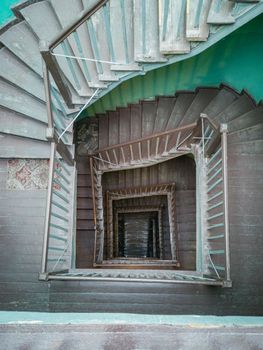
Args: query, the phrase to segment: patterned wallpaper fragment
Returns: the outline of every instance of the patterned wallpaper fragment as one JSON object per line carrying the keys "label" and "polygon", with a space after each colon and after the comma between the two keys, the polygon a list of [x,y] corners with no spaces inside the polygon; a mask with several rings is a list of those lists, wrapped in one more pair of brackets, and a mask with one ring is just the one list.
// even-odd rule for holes
{"label": "patterned wallpaper fragment", "polygon": [[77,154],[81,156],[88,155],[94,151],[98,148],[98,120],[93,118],[85,120],[85,122],[79,124],[77,128]]}
{"label": "patterned wallpaper fragment", "polygon": [[7,189],[16,190],[43,189],[46,189],[48,183],[49,161],[41,159],[13,159],[8,161],[8,170],[7,185]]}

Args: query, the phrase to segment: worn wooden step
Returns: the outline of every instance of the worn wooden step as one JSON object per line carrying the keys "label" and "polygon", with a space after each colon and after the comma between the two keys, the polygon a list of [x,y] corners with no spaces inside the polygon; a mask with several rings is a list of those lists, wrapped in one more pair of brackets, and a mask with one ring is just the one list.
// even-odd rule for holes
{"label": "worn wooden step", "polygon": [[231,145],[229,148],[229,153],[232,154],[263,154],[263,141],[261,138],[260,140],[250,141],[240,143],[236,143],[232,144]]}
{"label": "worn wooden step", "polygon": [[181,94],[180,91],[177,95],[176,103],[175,104],[168,121],[167,123],[166,130],[167,130],[178,127],[181,123],[184,116],[186,112],[192,103],[195,97],[195,93],[193,92],[186,93],[182,92]]}
{"label": "worn wooden step", "polygon": [[[141,114],[142,135],[142,137],[148,136],[152,134],[154,128],[156,117],[157,106],[158,102],[155,100],[153,101],[142,101]],[[124,112],[123,113],[123,117],[125,117]],[[122,140],[125,141],[125,140],[126,139]]]}
{"label": "worn wooden step", "polygon": [[220,25],[227,24],[231,24],[235,22],[235,19],[232,14],[232,10],[234,6],[234,2],[226,0],[220,1],[222,0],[212,0],[209,11],[207,19],[207,23],[212,24]]}
{"label": "worn wooden step", "polygon": [[81,220],[93,220],[93,208],[89,209],[91,210],[82,209],[78,209],[77,216],[78,219]]}
{"label": "worn wooden step", "polygon": [[157,133],[166,130],[171,114],[175,106],[176,101],[176,97],[159,97],[157,101],[157,109],[155,114],[155,118],[153,126],[153,133]]}
{"label": "worn wooden step", "polygon": [[[77,247],[76,264],[76,268],[81,268],[83,269],[88,268],[92,268],[93,266],[93,259],[94,239],[94,235],[95,235],[94,231],[90,233],[91,232],[83,231],[78,231],[77,236]],[[87,240],[85,240],[80,236],[83,235],[83,237],[87,238]]]}
{"label": "worn wooden step", "polygon": [[91,175],[89,174],[78,174],[78,187],[91,187]]}
{"label": "worn wooden step", "polygon": [[261,107],[257,107],[249,112],[245,113],[229,122],[228,123],[228,128],[229,132],[231,132],[248,128],[252,126],[262,122],[263,114],[263,108]]}
{"label": "worn wooden step", "polygon": [[32,139],[36,139],[46,141],[46,123],[45,123],[29,118],[26,116],[2,107],[0,107],[0,132],[2,133],[19,136],[26,138]]}
{"label": "worn wooden step", "polygon": [[50,144],[44,141],[39,141],[11,135],[0,133],[0,158],[33,158],[42,159],[40,158],[48,159],[50,155]]}
{"label": "worn wooden step", "polygon": [[220,123],[228,123],[232,120],[254,109],[255,108],[255,104],[251,97],[244,93],[236,100],[223,110],[217,115],[216,120]]}
{"label": "worn wooden step", "polygon": [[[88,83],[91,88],[103,88],[106,86],[99,81],[97,71],[96,63],[93,61],[94,57],[90,38],[88,33],[88,29],[86,25],[82,25],[71,35],[69,37],[69,41],[72,48],[73,52],[76,57],[83,57],[91,60],[89,61],[79,60],[79,67],[81,68],[82,72]],[[52,0],[51,2],[54,10],[59,20],[62,27],[64,28],[73,22],[80,14],[84,9],[81,1],[77,0],[70,1],[66,7],[63,0]]]}
{"label": "worn wooden step", "polygon": [[191,123],[197,120],[205,108],[211,101],[219,92],[219,90],[215,88],[216,89],[206,89],[200,88],[202,89],[199,89],[195,96],[195,97],[191,104],[185,113],[179,125],[186,125]]}
{"label": "worn wooden step", "polygon": [[[62,28],[59,22],[51,5],[48,1],[42,1],[42,2],[33,4],[22,9],[21,12],[23,16],[29,25],[40,40],[46,40],[47,42],[53,39],[55,35],[60,33]],[[61,57],[56,57],[57,60],[67,78],[74,87],[80,96],[92,96],[92,90],[89,88],[86,80],[77,61],[73,59],[68,59]],[[53,52],[64,55],[69,55],[74,56],[74,53],[70,44],[66,39],[61,46],[60,44]],[[42,17],[42,22],[39,23],[38,18],[40,12]]]}
{"label": "worn wooden step", "polygon": [[78,187],[77,190],[77,194],[78,198],[91,198],[92,194],[92,190],[91,186],[86,186],[88,187]]}
{"label": "worn wooden step", "polygon": [[[97,67],[99,80],[106,82],[115,81],[119,81],[118,75],[111,71],[111,62],[115,61],[113,56],[112,58],[112,34],[110,30],[109,13],[109,3],[100,9],[87,21],[87,25],[92,48],[93,50],[94,58],[98,61],[96,65]],[[88,0],[83,0],[84,9],[90,5]],[[101,23],[103,23],[103,29],[102,31]],[[104,63],[108,61],[109,63]],[[105,62],[98,62],[103,61]]]}
{"label": "worn wooden step", "polygon": [[186,10],[186,1],[182,0],[176,1],[171,1],[159,0],[159,29],[160,51],[163,54],[182,54],[190,52],[190,42],[186,38],[186,19],[187,15]]}
{"label": "worn wooden step", "polygon": [[13,84],[22,88],[30,94],[43,101],[45,101],[45,98],[43,86],[43,81],[41,77],[35,72],[26,65],[14,54],[10,50],[4,47],[0,51],[0,57],[1,63],[0,70],[0,74],[4,79]]}
{"label": "worn wooden step", "polygon": [[223,111],[233,104],[239,97],[239,95],[237,94],[232,90],[223,87],[218,93],[204,109],[202,113],[206,114],[211,120],[216,120],[218,115]]}
{"label": "worn wooden step", "polygon": [[39,47],[37,39],[33,32],[30,29],[25,21],[24,21],[12,26],[6,31],[0,35],[0,40],[4,45],[24,62],[28,67],[32,69],[42,77],[42,69],[41,58],[39,54]]}
{"label": "worn wooden step", "polygon": [[155,62],[165,62],[166,60],[164,56],[160,53],[159,44],[158,4],[158,0],[146,0],[142,2],[139,0],[134,0],[134,7],[133,11],[134,15],[134,60],[138,62],[146,62],[150,63]]}
{"label": "worn wooden step", "polygon": [[211,0],[205,0],[198,3],[198,7],[195,0],[189,0],[188,3],[187,15],[186,26],[186,34],[187,40],[192,41],[206,41],[208,37],[209,33],[209,26],[207,22],[208,13],[210,8]]}
{"label": "worn wooden step", "polygon": [[111,56],[114,62],[118,64],[111,65],[111,69],[115,71],[121,70],[122,71],[135,71],[141,69],[139,65],[134,62],[134,40],[133,17],[133,0],[128,0],[119,2],[115,0],[111,0],[108,10],[109,11],[108,18],[105,24],[107,23],[106,30],[110,29],[112,42],[112,46],[111,48],[112,52]]}
{"label": "worn wooden step", "polygon": [[248,128],[239,130],[235,132],[228,134],[228,142],[229,144],[236,143],[251,141],[262,140],[263,138],[263,123],[258,123],[260,124],[257,124]]}
{"label": "worn wooden step", "polygon": [[46,110],[45,103],[28,94],[24,91],[18,87],[14,86],[11,84],[1,79],[0,80],[0,105],[9,109],[13,110],[26,116],[29,118],[45,123],[47,122]]}

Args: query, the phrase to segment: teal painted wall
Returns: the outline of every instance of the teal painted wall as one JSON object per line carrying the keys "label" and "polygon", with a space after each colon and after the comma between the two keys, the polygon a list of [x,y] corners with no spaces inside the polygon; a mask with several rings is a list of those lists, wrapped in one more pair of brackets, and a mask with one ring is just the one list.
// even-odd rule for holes
{"label": "teal painted wall", "polygon": [[[166,95],[173,94],[178,90],[192,90],[199,86],[217,86],[221,83],[225,83],[239,91],[245,89],[254,97],[257,102],[263,98],[263,15],[261,15],[205,51],[191,58],[151,71],[144,76],[138,76],[120,84],[119,86],[107,94],[81,114],[81,118],[114,109],[119,106],[125,106],[129,103],[136,103],[140,99],[153,97],[159,95]],[[14,17],[10,8],[14,4],[21,2],[21,0],[0,0],[0,26]]]}
{"label": "teal painted wall", "polygon": [[0,0],[0,26],[2,25],[13,18],[14,18],[13,14],[10,8],[12,6],[17,3],[21,2],[21,0]]}
{"label": "teal painted wall", "polygon": [[203,52],[189,59],[176,63],[151,71],[144,76],[139,76],[124,82],[99,100],[90,107],[81,115],[80,119],[88,116],[92,116],[96,113],[102,113],[108,110],[112,110],[119,106],[125,106],[129,103],[136,103],[140,99],[153,97],[159,95],[169,95],[173,94],[178,90],[193,90],[199,86],[217,86],[224,82],[240,92],[245,88],[254,98],[258,103],[263,97],[263,15],[261,15],[227,37]]}

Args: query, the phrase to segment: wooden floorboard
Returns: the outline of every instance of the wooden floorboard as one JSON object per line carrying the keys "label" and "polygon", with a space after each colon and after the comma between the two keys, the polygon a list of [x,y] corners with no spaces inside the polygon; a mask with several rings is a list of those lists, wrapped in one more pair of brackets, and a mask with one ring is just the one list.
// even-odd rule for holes
{"label": "wooden floorboard", "polygon": [[198,349],[198,344],[202,344],[202,350],[207,350],[212,348],[221,350],[229,348],[230,343],[232,350],[260,349],[263,341],[262,327],[257,327],[253,329],[246,327],[224,327],[210,328],[204,325],[192,327],[189,325],[178,326],[158,324],[158,325],[124,324],[120,323],[112,325],[103,324],[99,325],[92,324],[86,325],[81,324],[79,325],[64,324],[60,325],[34,325],[30,324],[18,325],[1,325],[0,330],[1,342],[4,349],[36,349],[40,350],[53,349],[71,349],[86,350],[87,348],[95,350],[119,350],[124,349],[128,350],[139,349],[163,349],[172,350],[182,348],[189,350]]}

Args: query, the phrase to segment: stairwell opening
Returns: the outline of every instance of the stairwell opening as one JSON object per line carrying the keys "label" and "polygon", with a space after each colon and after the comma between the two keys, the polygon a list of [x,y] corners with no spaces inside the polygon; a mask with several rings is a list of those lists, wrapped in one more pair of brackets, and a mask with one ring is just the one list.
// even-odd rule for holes
{"label": "stairwell opening", "polygon": [[[183,283],[192,283],[230,286],[227,205],[227,178],[225,170],[227,166],[227,124],[221,124],[220,128],[206,114],[202,114],[195,122],[160,132],[152,130],[150,134],[143,136],[143,123],[140,133],[132,136],[132,128],[120,129],[120,120],[115,118],[115,114],[109,129],[105,127],[104,118],[97,118],[97,122],[93,120],[95,127],[86,145],[82,142],[81,152],[77,142],[77,175],[78,193],[81,197],[77,202],[77,238],[75,242],[75,230],[70,240],[52,233],[50,237],[54,240],[63,240],[63,247],[59,247],[61,253],[47,278],[58,279],[64,276],[68,279],[94,279],[158,281],[171,281]],[[118,231],[114,227],[119,222],[115,217],[116,202],[121,203],[120,209],[130,212],[134,206],[136,210],[143,209],[145,225],[147,207],[152,206],[156,208],[161,206],[160,202],[154,203],[154,197],[167,196],[168,226],[162,218],[161,230],[155,231],[158,235],[159,254],[153,262],[154,248],[147,247],[158,242],[150,238],[152,229],[146,229],[147,253],[127,254],[127,241],[122,256],[116,253]],[[67,260],[62,258],[66,253],[71,255],[69,269],[64,271],[60,268],[66,265]],[[89,130],[90,126],[88,122],[83,135],[79,134],[77,139],[90,135]],[[136,230],[134,222],[130,221],[130,239]],[[134,245],[139,251],[143,250],[138,236]],[[50,253],[56,246],[51,245],[49,249],[50,263],[55,259]],[[58,229],[65,229],[51,221],[50,227]],[[168,227],[169,234],[165,236],[165,227]],[[214,223],[220,217],[222,222]],[[119,201],[129,201],[126,205]],[[60,193],[55,194],[64,199]],[[167,252],[171,253],[169,258]],[[81,188],[85,184],[86,188]]]}
{"label": "stairwell opening", "polygon": [[[189,270],[194,271],[196,267],[196,217],[195,191],[196,173],[195,162],[192,155],[186,155],[147,167],[109,172],[105,172],[102,176],[101,182],[102,186],[104,227],[105,231],[103,241],[103,257],[100,263],[93,259],[96,254],[96,239],[95,231],[91,230],[94,207],[90,200],[84,216],[83,202],[89,199],[82,196],[78,199],[78,215],[79,219],[77,223],[76,268],[109,268],[164,269]],[[87,169],[87,159],[80,157],[78,161],[79,174],[78,193],[85,193],[91,197],[91,179],[89,174],[82,174],[81,169]]]}
{"label": "stairwell opening", "polygon": [[118,211],[120,212],[116,215],[116,221],[113,226],[117,228],[116,233],[117,243],[115,240],[113,245],[117,248],[114,252],[114,258],[123,259],[134,259],[132,260],[141,259],[160,259],[160,248],[159,244],[160,240],[159,235],[159,222],[158,211],[144,211],[144,209],[135,213],[131,208],[129,212]]}

